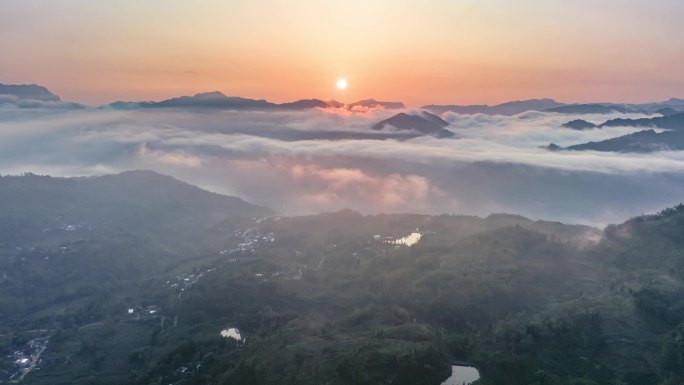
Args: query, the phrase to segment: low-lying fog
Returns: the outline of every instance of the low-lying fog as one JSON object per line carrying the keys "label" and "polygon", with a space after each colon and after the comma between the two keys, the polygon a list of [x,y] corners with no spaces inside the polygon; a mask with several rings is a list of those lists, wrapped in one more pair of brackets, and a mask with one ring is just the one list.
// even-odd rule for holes
{"label": "low-lying fog", "polygon": [[553,142],[562,146],[604,139],[639,131],[634,128],[609,128],[578,131],[560,127],[563,123],[579,118],[598,123],[625,114],[576,116],[532,111],[511,117],[503,116],[443,114],[455,135],[452,139],[426,136],[404,141],[363,139],[332,140],[327,134],[334,132],[371,133],[371,125],[398,112],[382,109],[352,112],[345,110],[315,110],[288,112],[141,110],[128,111],[105,109],[59,110],[47,108],[24,109],[8,105],[0,108],[0,172],[7,175],[25,172],[63,176],[104,174],[134,169],[151,169],[206,188],[277,209],[284,214],[300,214],[351,208],[365,213],[392,212],[449,213],[487,215],[493,212],[517,213],[529,217],[598,225],[621,221],[631,216],[656,211],[684,200],[684,152],[675,151],[644,154],[583,152],[551,152],[540,147]]}

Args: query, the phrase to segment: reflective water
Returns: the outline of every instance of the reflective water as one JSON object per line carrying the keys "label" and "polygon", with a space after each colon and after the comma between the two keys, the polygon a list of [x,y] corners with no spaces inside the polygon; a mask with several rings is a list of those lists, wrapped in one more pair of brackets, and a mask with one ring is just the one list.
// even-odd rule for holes
{"label": "reflective water", "polygon": [[480,378],[479,372],[476,368],[471,366],[452,365],[452,373],[450,377],[441,384],[444,385],[468,385]]}
{"label": "reflective water", "polygon": [[394,241],[394,244],[398,245],[402,245],[411,246],[415,244],[421,239],[422,235],[423,234],[415,232],[402,238],[398,239]]}
{"label": "reflective water", "polygon": [[220,336],[226,338],[232,338],[238,341],[242,341],[242,338],[240,333],[238,329],[236,328],[227,328],[229,329],[225,329],[220,332]]}

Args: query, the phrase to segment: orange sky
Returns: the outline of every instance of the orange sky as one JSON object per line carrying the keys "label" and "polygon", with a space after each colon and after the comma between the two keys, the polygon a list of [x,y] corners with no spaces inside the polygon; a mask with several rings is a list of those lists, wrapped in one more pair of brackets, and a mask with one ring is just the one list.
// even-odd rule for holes
{"label": "orange sky", "polygon": [[[579,0],[569,1],[529,0],[441,0],[309,1],[263,0],[241,1],[199,0],[158,0],[105,2],[80,0],[8,0],[0,1],[0,83],[41,83],[68,100],[93,104],[121,100],[153,100],[220,89],[224,94],[267,99],[278,102],[302,98],[341,99],[348,101],[371,97],[387,100],[400,100],[414,106],[430,103],[494,103],[513,99],[552,97],[564,101],[649,101],[684,95],[684,45],[678,41],[684,34],[684,2],[677,0]],[[343,94],[334,88],[338,77],[348,78],[349,87]]]}

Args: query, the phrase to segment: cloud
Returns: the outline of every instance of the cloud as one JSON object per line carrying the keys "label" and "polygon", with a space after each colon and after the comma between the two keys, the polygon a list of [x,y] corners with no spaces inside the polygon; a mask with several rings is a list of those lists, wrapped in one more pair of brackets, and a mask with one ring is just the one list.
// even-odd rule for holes
{"label": "cloud", "polygon": [[422,207],[426,202],[446,196],[440,190],[432,185],[426,177],[417,175],[393,173],[388,175],[372,175],[358,168],[323,168],[315,164],[305,164],[297,163],[289,165],[281,165],[297,184],[311,186],[304,196],[304,203],[309,203],[317,207],[338,209],[353,206],[358,206],[359,201],[363,203],[365,211],[373,207],[377,211],[398,212],[424,212],[427,207]]}
{"label": "cloud", "polygon": [[20,98],[14,95],[4,94],[0,94],[0,112],[4,109],[20,108],[25,109],[32,109],[61,110],[77,110],[85,107],[76,103],[63,102],[58,100],[53,101],[27,98]]}
{"label": "cloud", "polygon": [[[105,109],[57,110],[49,108],[24,109],[14,105],[3,105],[0,110],[0,173],[32,172],[60,175],[90,175],[134,169],[152,169],[218,192],[230,194],[292,214],[334,210],[347,207],[366,212],[406,212],[486,214],[504,211],[542,218],[601,224],[660,209],[679,202],[684,196],[684,152],[660,152],[645,154],[578,152],[551,152],[538,148],[552,142],[565,145],[605,139],[636,131],[632,128],[609,128],[581,132],[560,127],[574,116],[536,112],[507,116],[443,114],[458,138],[444,139],[421,137],[408,140],[387,139],[370,128],[376,122],[397,113],[391,110],[227,111],[137,110],[125,111]],[[614,117],[607,115],[581,117],[596,123]]]}
{"label": "cloud", "polygon": [[202,166],[202,159],[196,156],[192,156],[187,154],[183,151],[166,152],[162,151],[149,149],[145,143],[143,143],[138,148],[137,156],[145,162],[153,162],[174,166],[181,166],[191,168],[197,168]]}

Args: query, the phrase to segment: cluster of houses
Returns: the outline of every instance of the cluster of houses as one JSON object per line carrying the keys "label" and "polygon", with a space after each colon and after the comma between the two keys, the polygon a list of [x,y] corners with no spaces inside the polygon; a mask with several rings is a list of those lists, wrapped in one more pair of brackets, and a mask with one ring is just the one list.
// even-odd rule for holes
{"label": "cluster of houses", "polygon": [[275,241],[275,237],[274,233],[270,232],[266,234],[262,234],[259,229],[255,227],[252,227],[245,230],[237,230],[234,234],[236,238],[240,238],[241,242],[233,249],[226,249],[219,252],[220,255],[229,256],[240,253],[255,253],[260,242],[267,242],[271,243]]}
{"label": "cluster of houses", "polygon": [[389,236],[374,235],[373,240],[375,241],[393,245],[396,247],[405,246],[412,246],[418,242],[421,239],[422,235],[416,228],[416,231],[410,234],[400,238],[397,238]]}
{"label": "cluster of houses", "polygon": [[[169,280],[166,282],[169,286],[183,292],[186,288],[187,289],[196,283],[204,276],[205,272],[199,272],[197,273],[192,273],[188,274],[184,273],[176,275],[174,281]],[[213,271],[213,267],[212,269],[207,270],[207,272]]]}
{"label": "cluster of houses", "polygon": [[41,355],[45,350],[49,341],[49,337],[45,336],[36,338],[28,342],[24,349],[14,351],[11,355],[7,356],[4,361],[12,365],[2,365],[6,367],[0,368],[0,383],[18,383],[28,374],[33,370],[39,369],[41,362]]}
{"label": "cluster of houses", "polygon": [[268,274],[269,273],[258,272],[254,274],[256,278],[260,278],[265,281],[269,278],[275,278],[289,280],[298,280],[302,279],[303,275],[303,270],[299,267],[295,273],[290,273],[285,271],[275,272]]}
{"label": "cluster of houses", "polygon": [[160,310],[159,306],[155,305],[144,306],[146,307],[139,306],[127,309],[127,314],[130,320],[139,321],[145,321],[158,319],[160,316]]}

